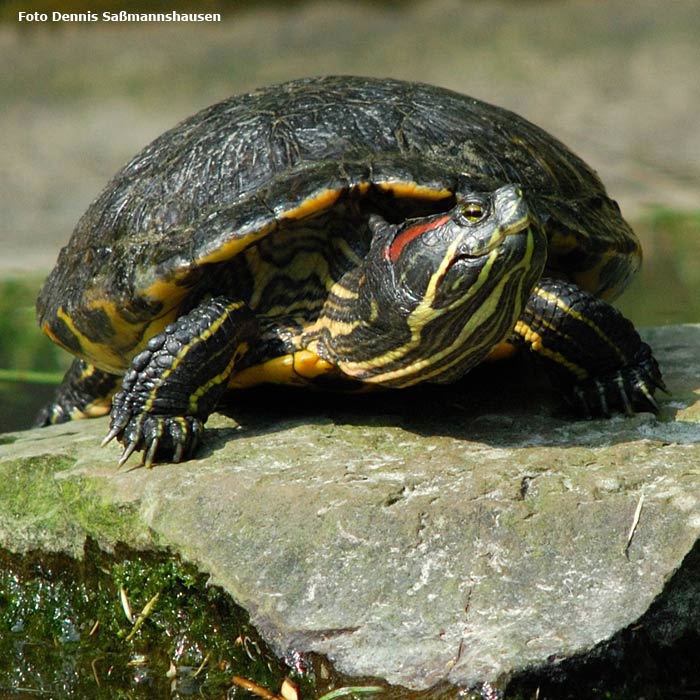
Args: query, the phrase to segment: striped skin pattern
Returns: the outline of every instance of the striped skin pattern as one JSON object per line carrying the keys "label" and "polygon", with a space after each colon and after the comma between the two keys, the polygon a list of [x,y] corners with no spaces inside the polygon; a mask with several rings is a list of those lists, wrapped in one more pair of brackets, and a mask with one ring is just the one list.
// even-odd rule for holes
{"label": "striped skin pattern", "polygon": [[[145,449],[144,463],[150,467],[158,451],[172,454],[175,462],[193,454],[207,418],[230,381],[246,364],[254,369],[255,346],[265,349],[266,359],[275,353],[274,342],[294,356],[306,353],[320,361],[323,373],[332,370],[352,380],[403,388],[422,381],[450,381],[464,374],[509,334],[546,262],[546,242],[543,231],[534,223],[517,186],[504,186],[491,195],[473,195],[449,212],[393,226],[376,215],[371,219],[372,247],[363,259],[339,236],[323,256],[312,231],[292,232],[285,247],[252,251],[242,258],[248,266],[251,286],[247,303],[219,297],[206,301],[150,340],[145,350],[135,356],[112,403],[111,428],[104,442],[117,438],[126,446],[120,464],[136,450]],[[356,263],[337,283],[331,282],[353,257]],[[319,318],[315,324],[303,326],[310,312]],[[318,294],[317,286],[329,286],[327,294]],[[313,305],[325,297],[325,303],[318,309]],[[289,298],[290,287],[298,296]]]}
{"label": "striped skin pattern", "polygon": [[66,373],[56,400],[42,409],[36,419],[36,424],[40,426],[52,424],[56,424],[78,419],[103,416],[109,413],[111,406],[111,398],[119,383],[119,378],[115,375],[106,373],[82,359],[75,359]]}
{"label": "striped skin pattern", "polygon": [[[375,220],[373,245],[364,270],[355,270],[332,287],[320,319],[303,335],[303,343],[323,357],[332,361],[347,376],[360,381],[394,387],[406,387],[424,381],[443,383],[453,381],[481,362],[492,348],[509,335],[536,280],[540,277],[546,258],[546,242],[543,232],[531,219],[518,188],[506,185],[489,197],[482,197],[467,204],[461,203],[446,216],[441,214],[397,227]],[[462,210],[477,203],[479,214],[465,219]]]}
{"label": "striped skin pattern", "polygon": [[636,406],[642,406],[657,413],[659,409],[653,395],[656,388],[665,389],[659,368],[649,346],[642,342],[631,322],[612,306],[572,284],[560,280],[543,278],[535,287],[514,329],[513,343],[526,345],[535,353],[565,397],[578,413],[588,417],[600,414],[608,416],[617,409],[631,416]]}
{"label": "striped skin pattern", "polygon": [[145,449],[144,464],[150,466],[159,450],[171,454],[176,462],[191,455],[196,448],[206,420],[226,388],[229,377],[258,334],[257,321],[248,307],[241,301],[234,302],[218,297],[205,303],[167,327],[149,341],[146,349],[134,358],[112,403],[111,428],[102,444],[117,437],[125,446],[120,465],[136,450]]}

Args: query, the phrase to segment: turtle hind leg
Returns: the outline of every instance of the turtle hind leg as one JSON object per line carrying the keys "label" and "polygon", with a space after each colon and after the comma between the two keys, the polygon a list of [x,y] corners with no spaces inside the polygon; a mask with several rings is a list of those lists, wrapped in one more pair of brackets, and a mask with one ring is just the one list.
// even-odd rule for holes
{"label": "turtle hind leg", "polygon": [[111,396],[119,383],[119,377],[102,371],[82,359],[75,359],[66,373],[62,383],[57,390],[52,402],[43,407],[35,419],[35,427],[42,427],[54,424],[58,424],[78,419],[102,416],[108,414],[111,403]]}
{"label": "turtle hind leg", "polygon": [[654,395],[656,388],[665,389],[658,365],[649,346],[641,340],[632,323],[610,304],[570,283],[544,277],[533,291],[515,327],[515,342],[526,344],[540,359],[555,386],[561,389],[565,397],[578,413],[587,417],[598,415],[608,416],[616,410],[631,416],[636,410],[659,411]]}
{"label": "turtle hind leg", "polygon": [[144,451],[144,465],[150,467],[156,458],[169,458],[176,462],[191,456],[196,448],[209,415],[226,389],[228,380],[239,361],[259,335],[258,324],[252,312],[243,302],[218,297],[202,303],[149,340],[146,349],[134,357],[122,381],[121,390],[114,396],[109,431],[102,444],[116,438],[125,448],[119,463],[123,464],[134,451]]}

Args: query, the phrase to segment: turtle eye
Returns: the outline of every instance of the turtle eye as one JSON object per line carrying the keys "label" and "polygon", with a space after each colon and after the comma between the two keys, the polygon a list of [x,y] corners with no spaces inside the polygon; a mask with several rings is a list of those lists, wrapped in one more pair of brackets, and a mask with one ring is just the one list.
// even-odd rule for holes
{"label": "turtle eye", "polygon": [[466,202],[458,209],[458,217],[465,223],[475,223],[483,219],[487,212],[487,210],[483,203],[478,201],[469,201],[471,202]]}

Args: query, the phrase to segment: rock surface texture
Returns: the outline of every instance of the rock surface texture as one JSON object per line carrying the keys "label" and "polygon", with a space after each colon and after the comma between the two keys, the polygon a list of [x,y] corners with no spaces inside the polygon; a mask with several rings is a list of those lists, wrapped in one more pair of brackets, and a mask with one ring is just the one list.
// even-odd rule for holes
{"label": "rock surface texture", "polygon": [[[18,552],[41,549],[81,554],[86,536],[108,549],[119,541],[143,548],[168,548],[196,564],[250,613],[252,622],[281,654],[289,650],[323,652],[346,674],[376,676],[416,690],[446,681],[462,686],[499,679],[576,654],[585,654],[643,616],[694,547],[700,532],[700,326],[655,328],[644,334],[657,353],[671,396],[661,396],[662,414],[589,421],[564,420],[556,401],[513,386],[506,372],[441,393],[403,394],[392,403],[372,397],[351,402],[316,397],[295,408],[296,394],[267,397],[254,408],[231,409],[243,427],[220,415],[213,419],[199,459],[179,465],[159,465],[152,469],[115,469],[118,448],[97,449],[107,421],[91,421],[2,436],[0,448],[0,546]],[[673,606],[664,620],[670,631],[699,622]]]}

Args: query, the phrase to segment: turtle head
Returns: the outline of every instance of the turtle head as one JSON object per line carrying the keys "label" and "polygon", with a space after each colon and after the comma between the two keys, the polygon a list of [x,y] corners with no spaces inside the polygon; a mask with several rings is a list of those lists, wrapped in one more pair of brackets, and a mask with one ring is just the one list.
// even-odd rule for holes
{"label": "turtle head", "polygon": [[364,381],[396,386],[408,386],[422,381],[445,382],[454,380],[482,361],[491,350],[511,333],[526,301],[544,268],[547,245],[544,231],[531,213],[518,186],[506,185],[491,192],[475,192],[458,196],[456,205],[451,210],[394,225],[374,216],[370,223],[373,235],[372,245],[362,268],[355,301],[336,300],[335,307],[345,302],[350,322],[336,327],[329,323],[328,341],[344,373]]}
{"label": "turtle head", "polygon": [[532,285],[541,274],[545,259],[546,246],[538,223],[531,213],[518,186],[505,185],[490,193],[474,192],[459,197],[455,206],[449,211],[405,222],[397,226],[385,224],[379,237],[383,284],[377,280],[376,291],[386,290],[405,304],[423,308],[426,313],[455,305],[465,304],[465,310],[474,309],[479,302],[476,297],[486,291],[507,284],[511,278],[521,276],[526,271]]}

